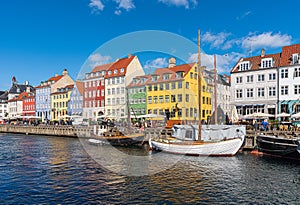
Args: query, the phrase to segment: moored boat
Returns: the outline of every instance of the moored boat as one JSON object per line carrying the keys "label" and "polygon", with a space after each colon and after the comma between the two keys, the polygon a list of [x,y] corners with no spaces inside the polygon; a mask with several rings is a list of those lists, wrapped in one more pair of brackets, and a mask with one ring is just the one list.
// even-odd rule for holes
{"label": "moored boat", "polygon": [[205,156],[232,156],[236,154],[242,146],[245,138],[245,127],[241,126],[231,125],[211,125],[202,127],[202,140],[198,142],[198,130],[197,126],[183,125],[178,126],[174,125],[173,136],[168,138],[162,139],[161,138],[155,139],[150,139],[149,143],[151,148],[171,153],[178,154],[190,155]]}
{"label": "moored boat", "polygon": [[261,152],[266,155],[270,155],[280,157],[294,159],[300,160],[300,139],[298,138],[291,137],[291,138],[282,137],[267,135],[258,135],[256,139],[257,147],[259,152]]}

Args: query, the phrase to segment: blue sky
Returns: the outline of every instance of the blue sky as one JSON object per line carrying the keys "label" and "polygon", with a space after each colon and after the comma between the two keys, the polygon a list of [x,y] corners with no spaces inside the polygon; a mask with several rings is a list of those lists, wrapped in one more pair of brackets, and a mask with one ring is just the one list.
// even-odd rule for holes
{"label": "blue sky", "polygon": [[[136,31],[151,30],[166,31],[183,37],[192,42],[196,43],[197,35],[197,29],[201,28],[201,47],[208,58],[217,53],[218,71],[227,73],[239,58],[250,56],[250,47],[253,55],[257,55],[263,47],[267,53],[280,52],[281,46],[291,44],[300,43],[300,34],[298,25],[299,17],[296,10],[300,5],[300,1],[295,0],[277,1],[267,0],[263,1],[253,0],[249,1],[243,0],[160,0],[42,0],[2,0],[0,4],[0,90],[8,89],[13,75],[20,82],[28,81],[35,86],[57,73],[61,73],[64,68],[68,69],[71,76],[75,79],[83,64],[92,59],[90,55],[105,43],[122,35]],[[149,53],[141,57],[142,64],[149,68],[161,67],[166,65],[168,55],[157,55],[160,53]],[[110,56],[105,53],[100,53],[92,58],[98,63],[116,60],[114,55]],[[196,60],[195,50],[190,50],[188,61]]]}

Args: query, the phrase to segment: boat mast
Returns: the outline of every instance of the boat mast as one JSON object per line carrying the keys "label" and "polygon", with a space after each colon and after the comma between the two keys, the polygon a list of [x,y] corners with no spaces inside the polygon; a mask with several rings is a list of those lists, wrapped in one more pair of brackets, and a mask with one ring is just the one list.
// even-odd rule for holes
{"label": "boat mast", "polygon": [[201,83],[202,77],[201,58],[200,40],[200,28],[198,31],[198,63],[198,101],[199,119],[198,136],[198,141],[201,141],[201,138],[202,122],[201,118],[202,114],[202,87]]}
{"label": "boat mast", "polygon": [[214,110],[215,108],[214,117],[214,124],[217,124],[218,123],[217,120],[218,113],[217,108],[217,76],[216,61],[216,55],[214,55]]}

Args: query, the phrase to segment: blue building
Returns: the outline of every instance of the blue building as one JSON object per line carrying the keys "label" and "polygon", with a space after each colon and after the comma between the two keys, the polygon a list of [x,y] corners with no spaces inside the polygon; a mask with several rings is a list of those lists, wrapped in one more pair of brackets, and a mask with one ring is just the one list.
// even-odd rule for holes
{"label": "blue building", "polygon": [[71,93],[69,105],[68,103],[68,114],[71,115],[78,115],[82,116],[83,110],[83,82],[77,81],[76,82],[73,89]]}

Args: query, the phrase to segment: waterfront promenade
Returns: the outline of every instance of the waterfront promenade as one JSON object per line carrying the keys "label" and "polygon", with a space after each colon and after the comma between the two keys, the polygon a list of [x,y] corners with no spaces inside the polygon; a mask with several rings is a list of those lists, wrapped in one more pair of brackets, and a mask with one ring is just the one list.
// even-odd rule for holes
{"label": "waterfront promenade", "polygon": [[[23,125],[0,125],[0,133],[11,133],[15,134],[36,135],[41,135],[61,137],[74,137],[87,138],[91,138],[93,131],[93,126],[87,127],[89,126],[79,126],[63,125],[59,126],[55,125],[47,125],[49,126],[41,125],[37,126]],[[245,144],[243,149],[251,150],[255,148],[256,144],[256,136],[260,134],[272,135],[283,136],[288,138],[293,137],[300,137],[300,131],[282,131],[278,130],[266,131],[261,131],[247,130]],[[145,137],[144,142],[147,142],[149,138],[161,137],[168,136],[172,135],[172,129],[154,128],[148,128],[144,130]]]}

